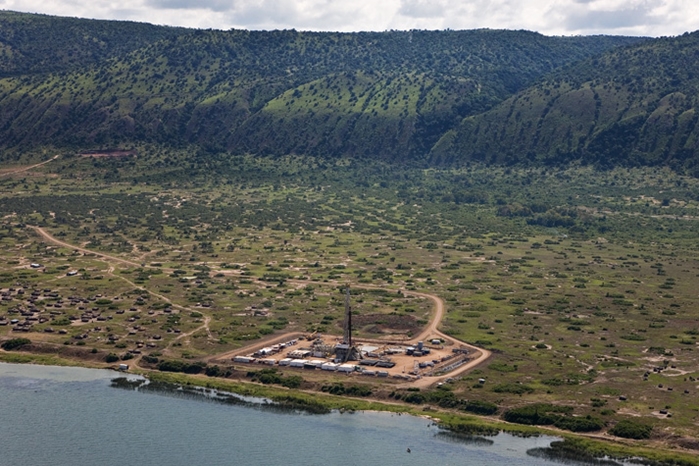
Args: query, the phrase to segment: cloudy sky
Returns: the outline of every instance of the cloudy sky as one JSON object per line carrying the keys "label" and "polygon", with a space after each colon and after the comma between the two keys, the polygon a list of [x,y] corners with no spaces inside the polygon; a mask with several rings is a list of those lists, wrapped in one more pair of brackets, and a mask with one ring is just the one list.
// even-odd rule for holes
{"label": "cloudy sky", "polygon": [[693,0],[0,0],[0,9],[74,17],[127,20],[199,28],[294,29],[303,30],[343,31],[403,29],[462,29],[485,28],[528,29],[550,35],[565,35],[614,34],[659,36],[676,35],[699,29],[699,0]]}

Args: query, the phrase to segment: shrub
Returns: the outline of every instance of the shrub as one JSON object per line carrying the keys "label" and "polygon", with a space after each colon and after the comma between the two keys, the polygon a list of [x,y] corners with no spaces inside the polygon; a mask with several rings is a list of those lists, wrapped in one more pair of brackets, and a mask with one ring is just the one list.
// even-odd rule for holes
{"label": "shrub", "polygon": [[197,374],[201,372],[206,368],[206,364],[199,362],[191,363],[187,363],[180,361],[162,361],[158,364],[158,368],[160,371],[171,372],[183,372],[189,374]]}
{"label": "shrub", "polygon": [[517,370],[517,366],[516,364],[511,366],[506,363],[500,363],[497,362],[490,364],[489,369],[490,369],[502,372],[513,372]]}
{"label": "shrub", "polygon": [[604,422],[597,418],[588,415],[584,417],[560,416],[554,423],[554,426],[562,429],[569,430],[573,432],[589,432],[601,430],[604,426]]}
{"label": "shrub", "polygon": [[622,335],[620,338],[631,341],[644,341],[647,339],[646,338],[640,335],[634,333],[630,334]]}
{"label": "shrub", "polygon": [[490,402],[477,400],[469,400],[462,403],[462,405],[458,407],[464,411],[471,412],[475,414],[484,415],[492,415],[496,413],[499,407],[495,404]]}
{"label": "shrub", "polygon": [[425,396],[419,393],[411,393],[407,395],[402,399],[406,402],[414,404],[423,404],[425,401]]}
{"label": "shrub", "polygon": [[533,404],[507,410],[503,413],[503,417],[506,421],[520,424],[535,425],[551,425],[555,422],[556,414],[562,412],[567,413],[573,410],[569,407],[562,407],[545,404]]}
{"label": "shrub", "polygon": [[67,326],[71,324],[71,321],[68,316],[62,316],[52,321],[52,325],[57,326]]}
{"label": "shrub", "polygon": [[613,428],[609,430],[609,433],[618,437],[633,439],[649,439],[653,428],[651,426],[632,420],[620,420]]}
{"label": "shrub", "polygon": [[600,430],[604,427],[604,421],[591,416],[581,417],[576,417],[572,416],[573,408],[568,406],[561,406],[546,404],[534,404],[516,408],[510,409],[503,414],[503,418],[509,422],[531,425],[553,425],[558,428],[576,432],[588,432]]}
{"label": "shrub", "polygon": [[213,365],[215,366],[210,366],[206,367],[205,372],[206,375],[210,377],[218,377],[222,376],[225,372],[217,365]]}
{"label": "shrub", "polygon": [[108,353],[110,354],[106,355],[105,360],[107,363],[112,363],[118,361],[119,361],[119,357],[117,354],[113,353]]}
{"label": "shrub", "polygon": [[31,344],[30,340],[26,338],[14,338],[3,342],[0,346],[3,349],[7,351],[17,350],[26,345]]}
{"label": "shrub", "polygon": [[588,383],[594,380],[594,373],[589,373],[587,374],[570,374],[566,376],[558,377],[547,379],[542,380],[541,383],[550,386],[575,385],[579,385],[582,383]]}
{"label": "shrub", "polygon": [[512,383],[505,384],[500,384],[493,387],[491,391],[498,393],[507,393],[516,394],[520,395],[534,392],[533,388],[527,385]]}
{"label": "shrub", "polygon": [[284,386],[288,388],[299,388],[304,380],[302,377],[296,375],[285,377],[281,374],[280,374],[276,368],[270,368],[268,369],[263,369],[259,371],[248,371],[247,376],[264,384],[274,384]]}
{"label": "shrub", "polygon": [[358,396],[364,397],[372,395],[372,391],[369,387],[353,385],[351,386],[345,386],[341,383],[334,383],[336,384],[323,386],[321,389],[324,393],[325,392],[337,395]]}
{"label": "shrub", "polygon": [[281,382],[281,385],[291,389],[295,389],[300,387],[302,382],[303,382],[303,378],[302,377],[297,375],[293,375],[293,376],[284,377]]}

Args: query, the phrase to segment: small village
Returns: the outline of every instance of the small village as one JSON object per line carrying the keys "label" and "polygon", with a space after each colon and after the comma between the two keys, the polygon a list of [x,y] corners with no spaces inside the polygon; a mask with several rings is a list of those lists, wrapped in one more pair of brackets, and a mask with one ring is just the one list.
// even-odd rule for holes
{"label": "small village", "polygon": [[[158,317],[176,315],[180,312],[169,307],[159,310],[142,311],[141,307],[147,303],[143,297],[136,298],[132,301],[117,297],[107,298],[101,294],[91,295],[86,297],[74,295],[64,297],[57,291],[50,288],[34,289],[18,286],[0,290],[0,300],[12,304],[5,315],[0,315],[0,326],[11,327],[13,333],[25,333],[34,332],[65,335],[69,333],[68,328],[97,323],[102,325],[88,327],[84,332],[75,334],[71,337],[79,345],[89,339],[115,343],[127,337],[138,338],[132,348],[128,348],[127,353],[133,356],[141,354],[141,348],[156,349],[163,338],[161,334],[148,329],[145,320],[150,324],[159,323]],[[122,326],[114,327],[108,325],[114,319],[114,315],[129,315],[126,319],[128,326],[122,331]],[[119,309],[107,312],[105,305],[106,301],[110,303],[122,301]],[[180,333],[179,328],[167,328],[168,333]]]}

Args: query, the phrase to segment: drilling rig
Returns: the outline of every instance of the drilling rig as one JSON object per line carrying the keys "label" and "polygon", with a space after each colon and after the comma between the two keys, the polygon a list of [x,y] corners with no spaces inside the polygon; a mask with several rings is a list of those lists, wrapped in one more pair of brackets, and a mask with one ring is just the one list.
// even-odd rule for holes
{"label": "drilling rig", "polygon": [[361,353],[354,345],[352,339],[352,317],[350,301],[350,288],[348,284],[345,289],[345,316],[343,326],[343,341],[335,347],[335,351],[336,359],[344,363],[350,360],[357,360],[361,359]]}

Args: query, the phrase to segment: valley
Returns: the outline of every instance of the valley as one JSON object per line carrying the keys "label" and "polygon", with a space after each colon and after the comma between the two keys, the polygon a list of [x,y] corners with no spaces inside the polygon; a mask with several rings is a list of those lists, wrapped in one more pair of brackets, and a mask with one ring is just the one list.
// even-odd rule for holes
{"label": "valley", "polygon": [[[219,389],[267,399],[307,412],[387,410],[431,417],[458,435],[490,434],[503,429],[526,435],[544,431],[564,438],[558,446],[568,456],[642,457],[660,464],[694,465],[699,447],[699,309],[697,305],[699,193],[696,96],[699,33],[659,38],[608,36],[548,36],[520,30],[342,32],[197,30],[124,22],[62,18],[2,11],[0,15],[0,336],[0,361],[122,369],[147,375],[151,381]],[[367,357],[347,363],[338,345],[351,315],[353,337]]]}

